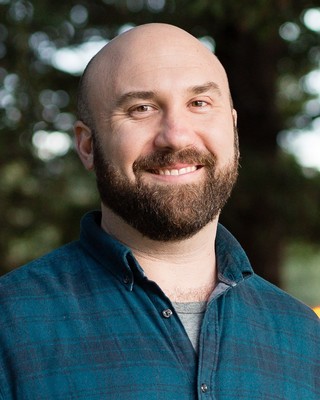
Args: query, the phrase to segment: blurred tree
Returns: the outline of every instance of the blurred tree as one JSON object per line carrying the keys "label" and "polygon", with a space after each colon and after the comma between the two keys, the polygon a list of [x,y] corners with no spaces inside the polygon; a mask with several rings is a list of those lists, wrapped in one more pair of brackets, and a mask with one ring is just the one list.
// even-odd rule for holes
{"label": "blurred tree", "polygon": [[299,79],[318,65],[320,57],[319,34],[308,29],[302,19],[305,11],[316,6],[316,1],[298,0],[259,0],[243,3],[230,0],[118,0],[90,1],[86,0],[55,2],[43,0],[0,0],[0,193],[1,220],[0,247],[0,263],[3,273],[65,242],[77,237],[79,220],[83,212],[99,205],[93,177],[83,170],[70,145],[78,76],[52,67],[56,50],[89,42],[114,38],[127,24],[136,25],[149,22],[166,22],[180,26],[212,46],[228,72],[234,102],[239,114],[240,145],[242,154],[240,178],[232,199],[223,213],[222,220],[238,238],[247,251],[256,271],[279,286],[279,270],[285,243],[293,238],[318,239],[320,230],[320,216],[318,202],[320,195],[320,178],[318,172],[308,177],[293,159],[281,151],[277,144],[277,136],[284,128],[307,127],[319,114],[303,114],[303,106],[310,96],[299,83]]}

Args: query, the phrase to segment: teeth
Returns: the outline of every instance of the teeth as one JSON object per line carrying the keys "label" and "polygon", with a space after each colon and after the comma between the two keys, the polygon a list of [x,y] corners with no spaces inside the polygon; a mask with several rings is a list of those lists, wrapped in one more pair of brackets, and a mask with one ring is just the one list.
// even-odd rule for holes
{"label": "teeth", "polygon": [[196,171],[197,169],[196,165],[191,167],[189,167],[178,169],[172,169],[158,170],[159,175],[176,176],[185,174]]}

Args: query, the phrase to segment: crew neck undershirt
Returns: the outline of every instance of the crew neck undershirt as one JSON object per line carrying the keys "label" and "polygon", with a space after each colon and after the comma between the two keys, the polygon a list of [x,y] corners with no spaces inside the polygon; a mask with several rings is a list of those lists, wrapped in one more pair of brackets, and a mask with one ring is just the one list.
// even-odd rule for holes
{"label": "crew neck undershirt", "polygon": [[195,350],[198,354],[199,337],[201,326],[207,303],[205,300],[200,302],[189,302],[185,303],[177,302],[173,302],[173,305],[184,327]]}

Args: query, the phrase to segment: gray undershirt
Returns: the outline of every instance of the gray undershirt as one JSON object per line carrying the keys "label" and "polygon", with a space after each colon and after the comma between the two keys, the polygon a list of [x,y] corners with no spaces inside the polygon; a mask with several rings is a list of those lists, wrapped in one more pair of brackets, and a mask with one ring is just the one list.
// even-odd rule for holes
{"label": "gray undershirt", "polygon": [[204,302],[195,302],[181,303],[173,302],[173,305],[185,329],[194,348],[196,352],[198,352],[199,338],[200,331],[203,318],[206,308],[207,302],[203,301]]}

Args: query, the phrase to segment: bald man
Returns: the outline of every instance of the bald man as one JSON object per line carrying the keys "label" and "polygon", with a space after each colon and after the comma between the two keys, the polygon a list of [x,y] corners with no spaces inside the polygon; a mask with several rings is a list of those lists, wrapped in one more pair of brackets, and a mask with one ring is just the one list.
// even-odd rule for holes
{"label": "bald man", "polygon": [[179,28],[163,24],[148,24],[133,29],[112,40],[89,63],[79,84],[78,120],[75,124],[76,145],[79,156],[86,169],[95,173],[101,200],[101,211],[90,212],[82,219],[80,240],[69,244],[0,279],[1,351],[0,400],[68,399],[182,400],[195,399],[260,399],[315,400],[320,398],[319,379],[319,320],[310,309],[253,273],[245,253],[232,235],[218,223],[219,215],[231,192],[237,178],[239,153],[236,112],[233,108],[226,74],[218,59],[195,38]]}

